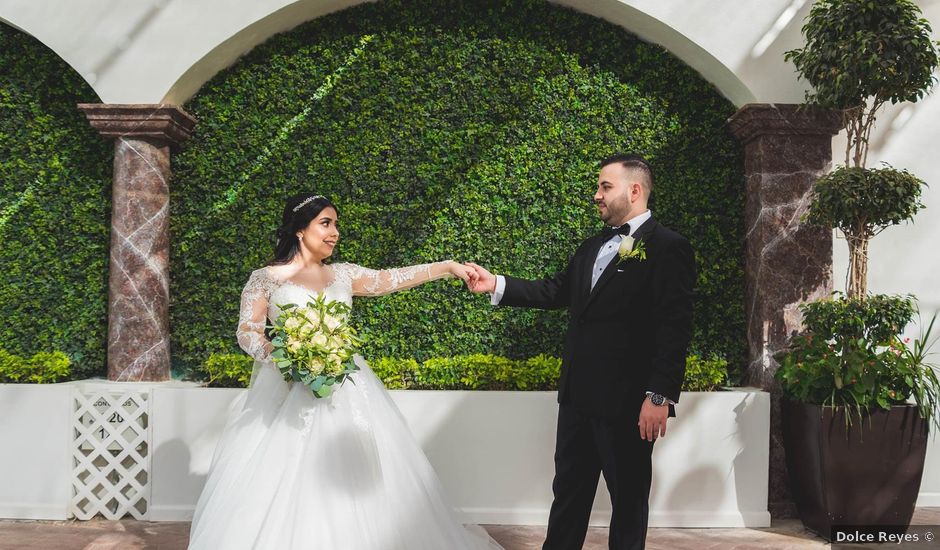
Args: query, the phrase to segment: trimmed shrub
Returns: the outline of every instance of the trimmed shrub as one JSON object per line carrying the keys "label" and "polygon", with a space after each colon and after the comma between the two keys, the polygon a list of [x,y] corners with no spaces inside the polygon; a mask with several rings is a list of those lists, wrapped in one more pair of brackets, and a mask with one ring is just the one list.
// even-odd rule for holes
{"label": "trimmed shrub", "polygon": [[721,358],[710,358],[706,359],[691,355],[686,358],[685,380],[682,386],[682,391],[713,391],[726,384],[728,380],[728,362]]}
{"label": "trimmed shrub", "polygon": [[207,380],[207,384],[211,387],[247,387],[250,381],[254,361],[252,357],[241,353],[231,354],[211,354],[203,366]]}
{"label": "trimmed shrub", "polygon": [[72,360],[62,352],[37,352],[28,360],[0,348],[0,383],[53,383],[67,380],[71,374]]}

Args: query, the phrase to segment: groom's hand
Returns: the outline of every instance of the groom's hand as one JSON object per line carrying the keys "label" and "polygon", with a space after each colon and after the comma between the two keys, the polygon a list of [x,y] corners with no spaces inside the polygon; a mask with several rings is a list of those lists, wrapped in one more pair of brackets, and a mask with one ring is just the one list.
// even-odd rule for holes
{"label": "groom's hand", "polygon": [[666,433],[666,426],[668,418],[669,407],[665,405],[660,406],[654,405],[648,398],[643,400],[638,424],[641,439],[653,442],[660,437],[664,437]]}
{"label": "groom's hand", "polygon": [[496,277],[484,268],[472,262],[466,262],[465,265],[471,268],[475,271],[477,276],[475,280],[468,282],[468,288],[475,293],[481,293],[494,292],[496,288]]}

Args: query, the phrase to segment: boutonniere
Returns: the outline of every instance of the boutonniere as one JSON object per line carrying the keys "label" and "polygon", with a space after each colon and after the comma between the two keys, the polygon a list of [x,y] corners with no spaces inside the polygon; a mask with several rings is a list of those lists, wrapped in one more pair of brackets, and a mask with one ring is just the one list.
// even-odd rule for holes
{"label": "boutonniere", "polygon": [[622,262],[629,259],[635,259],[638,261],[642,261],[646,260],[646,252],[644,240],[637,240],[630,236],[623,236],[618,251],[618,265]]}

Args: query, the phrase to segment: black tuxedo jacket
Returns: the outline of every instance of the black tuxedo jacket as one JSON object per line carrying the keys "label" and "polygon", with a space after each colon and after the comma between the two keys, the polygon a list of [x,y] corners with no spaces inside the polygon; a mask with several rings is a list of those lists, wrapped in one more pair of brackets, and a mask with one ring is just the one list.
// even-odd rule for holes
{"label": "black tuxedo jacket", "polygon": [[[507,276],[504,293],[498,305],[549,309],[569,308],[569,318],[559,385],[558,402],[572,406],[588,415],[601,418],[638,420],[641,405],[649,390],[678,402],[685,371],[685,361],[692,330],[693,285],[696,279],[694,253],[685,238],[650,218],[634,232],[633,237],[645,243],[647,260],[626,259],[618,265],[619,258],[615,255],[592,290],[590,286],[593,265],[604,240],[601,234],[589,238],[580,245],[565,269],[549,278],[531,281]],[[674,408],[670,405],[669,416],[675,416]]]}

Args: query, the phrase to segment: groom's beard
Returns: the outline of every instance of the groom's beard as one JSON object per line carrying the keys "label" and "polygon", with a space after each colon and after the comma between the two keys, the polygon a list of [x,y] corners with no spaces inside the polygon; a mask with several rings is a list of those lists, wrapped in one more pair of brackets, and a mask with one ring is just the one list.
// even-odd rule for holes
{"label": "groom's beard", "polygon": [[[606,208],[599,210],[600,217],[605,224],[616,227],[623,224],[623,222],[631,217],[631,208],[626,199],[622,200],[616,200],[611,203],[605,201],[595,202],[596,206],[602,205]],[[620,203],[628,203],[622,205]]]}

